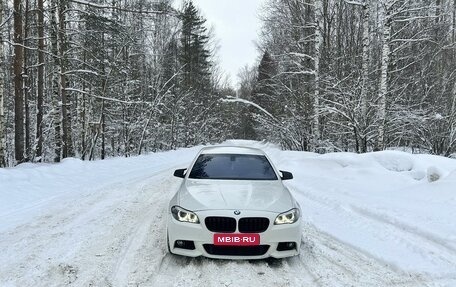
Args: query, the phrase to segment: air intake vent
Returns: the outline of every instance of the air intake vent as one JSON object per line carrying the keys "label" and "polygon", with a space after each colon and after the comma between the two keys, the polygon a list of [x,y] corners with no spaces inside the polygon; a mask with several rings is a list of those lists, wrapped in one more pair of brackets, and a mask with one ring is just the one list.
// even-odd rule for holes
{"label": "air intake vent", "polygon": [[246,246],[216,246],[212,244],[202,244],[207,253],[213,255],[236,256],[260,256],[265,254],[268,250],[270,246],[268,245]]}

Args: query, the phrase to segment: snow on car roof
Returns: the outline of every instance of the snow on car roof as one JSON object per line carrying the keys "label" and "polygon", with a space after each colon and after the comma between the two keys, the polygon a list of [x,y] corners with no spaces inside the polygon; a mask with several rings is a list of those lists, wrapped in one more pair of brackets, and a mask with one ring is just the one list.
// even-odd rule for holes
{"label": "snow on car roof", "polygon": [[215,146],[211,147],[206,147],[201,150],[201,154],[251,154],[264,155],[265,153],[260,149],[248,147],[232,146]]}

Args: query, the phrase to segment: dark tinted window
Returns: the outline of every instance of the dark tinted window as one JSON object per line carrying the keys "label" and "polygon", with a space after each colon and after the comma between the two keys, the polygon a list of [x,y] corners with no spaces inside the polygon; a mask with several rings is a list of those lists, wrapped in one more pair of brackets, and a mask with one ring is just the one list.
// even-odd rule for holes
{"label": "dark tinted window", "polygon": [[231,154],[201,154],[198,158],[193,167],[188,178],[205,179],[228,179],[251,180],[277,180],[277,177],[270,163],[264,155]]}

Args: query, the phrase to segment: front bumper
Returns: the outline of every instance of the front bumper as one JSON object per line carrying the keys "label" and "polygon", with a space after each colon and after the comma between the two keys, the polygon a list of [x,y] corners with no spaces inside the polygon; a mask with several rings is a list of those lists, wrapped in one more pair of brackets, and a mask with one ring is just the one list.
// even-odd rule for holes
{"label": "front bumper", "polygon": [[[270,257],[279,258],[283,258],[298,255],[299,253],[301,241],[301,219],[292,224],[274,225],[274,221],[278,213],[257,211],[249,211],[241,210],[241,215],[234,215],[233,210],[213,210],[209,211],[194,212],[198,215],[200,222],[199,224],[180,222],[174,219],[170,213],[168,217],[167,234],[170,253],[186,256],[193,257],[203,256],[211,258],[228,259],[261,259]],[[241,217],[265,217],[269,219],[269,225],[266,231],[259,233],[260,237],[260,246],[251,248],[247,247],[226,247],[231,250],[230,254],[214,254],[217,247],[213,246],[213,239],[215,232],[209,231],[205,224],[205,218],[208,216],[219,216],[236,218],[237,223]],[[195,249],[180,248],[175,245],[177,240],[193,242]],[[278,246],[282,241],[282,247],[285,242],[295,244],[291,250],[278,251],[283,249]],[[239,233],[237,228],[235,233]]]}

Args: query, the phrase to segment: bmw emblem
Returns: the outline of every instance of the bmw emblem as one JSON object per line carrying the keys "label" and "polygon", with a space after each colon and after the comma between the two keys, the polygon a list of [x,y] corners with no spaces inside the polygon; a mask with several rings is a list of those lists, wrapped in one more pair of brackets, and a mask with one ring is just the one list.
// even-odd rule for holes
{"label": "bmw emblem", "polygon": [[239,210],[235,210],[234,213],[236,215],[240,215],[241,212]]}

